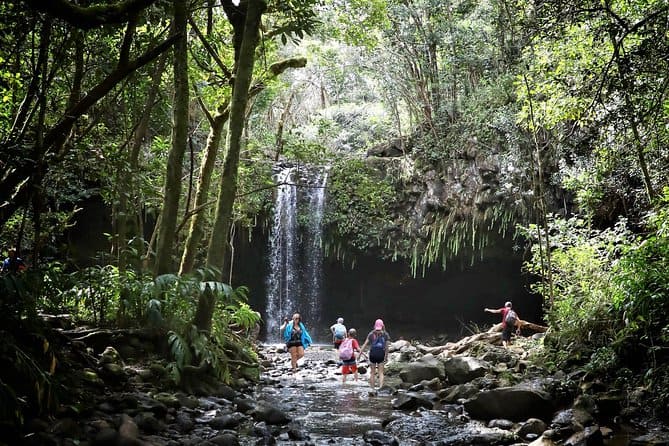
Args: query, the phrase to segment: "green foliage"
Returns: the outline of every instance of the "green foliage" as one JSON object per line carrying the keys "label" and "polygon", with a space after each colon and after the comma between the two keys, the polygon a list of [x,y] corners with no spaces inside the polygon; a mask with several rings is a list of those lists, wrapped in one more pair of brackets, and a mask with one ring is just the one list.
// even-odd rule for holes
{"label": "green foliage", "polygon": [[200,332],[194,325],[184,324],[168,333],[168,340],[173,361],[168,367],[176,383],[180,383],[186,368],[190,366],[208,367],[216,378],[229,384],[233,377],[240,375],[240,358],[254,361],[245,365],[253,367],[258,360],[252,348],[252,340],[246,336],[260,320],[260,314],[250,308],[246,301],[248,290],[245,286],[233,289],[230,285],[219,282],[199,282],[199,292],[203,293],[208,288],[213,294],[216,304],[213,319],[212,332]]}
{"label": "green foliage", "polygon": [[[0,275],[0,336],[2,340],[0,347],[0,362],[4,365],[0,371],[0,420],[11,423],[18,430],[27,417],[52,413],[58,405],[58,388],[54,376],[58,362],[54,350],[43,333],[43,329],[36,315],[35,298],[29,293],[33,286],[31,281],[38,276],[34,270],[17,275]],[[3,429],[3,440],[12,442],[12,438],[7,429]]]}
{"label": "green foliage", "polygon": [[[617,379],[615,383],[626,388],[636,385],[665,389],[669,382],[669,371],[665,365],[669,348],[669,239],[667,229],[669,225],[669,187],[654,211],[646,216],[644,235],[635,235],[628,230],[624,220],[611,229],[597,230],[588,227],[585,220],[574,218],[568,220],[553,218],[550,223],[551,270],[555,301],[546,301],[546,315],[551,327],[545,342],[547,362],[556,363],[558,367],[570,364],[584,364],[591,373],[613,379],[621,368],[631,371],[622,379]],[[542,267],[535,239],[532,259],[526,263],[526,270],[537,275],[541,274]],[[663,390],[650,398],[650,407],[664,407],[669,399],[669,393]],[[549,284],[545,280],[536,284],[533,289],[547,298]],[[536,227],[522,229],[529,238],[536,237]]]}
{"label": "green foliage", "polygon": [[333,168],[329,177],[327,209],[324,221],[328,222],[327,227],[328,233],[326,247],[338,257],[344,257],[345,252],[357,254],[366,253],[379,247],[381,240],[385,239],[388,232],[393,225],[390,215],[390,209],[396,197],[392,185],[374,169],[358,158],[338,161]]}

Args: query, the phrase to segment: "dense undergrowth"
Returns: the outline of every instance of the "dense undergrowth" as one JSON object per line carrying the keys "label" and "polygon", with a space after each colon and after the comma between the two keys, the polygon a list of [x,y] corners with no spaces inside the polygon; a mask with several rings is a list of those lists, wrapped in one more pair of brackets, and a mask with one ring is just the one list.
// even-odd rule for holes
{"label": "dense undergrowth", "polygon": [[[147,328],[161,334],[169,348],[171,382],[175,385],[188,385],[181,378],[186,368],[205,370],[207,375],[222,382],[233,383],[237,378],[254,379],[258,377],[257,358],[251,339],[261,315],[247,305],[247,292],[245,286],[235,289],[223,283],[203,281],[204,271],[188,276],[164,275],[154,278],[129,271],[122,272],[113,266],[93,267],[72,273],[65,272],[61,264],[53,263],[42,269],[33,269],[17,275],[7,274],[0,277],[0,334],[3,340],[0,350],[0,361],[5,365],[0,372],[0,428],[12,430],[31,417],[53,413],[61,399],[67,399],[66,376],[68,372],[62,361],[63,338],[52,331],[40,314],[67,314],[75,325],[102,328]],[[192,325],[200,293],[213,293],[216,303],[211,332],[199,331]]]}
{"label": "dense undergrowth", "polygon": [[[547,239],[550,246],[550,259],[539,250],[539,244],[535,241],[532,259],[525,264],[528,271],[541,277],[534,289],[544,297],[546,318],[551,328],[545,340],[544,363],[557,368],[584,367],[592,377],[614,385],[624,392],[647,391],[647,407],[653,414],[666,416],[666,409],[669,399],[669,189],[665,188],[663,198],[658,201],[656,208],[644,217],[641,233],[631,231],[623,219],[611,228],[600,230],[589,227],[586,220],[576,218],[566,219],[555,218],[550,221]],[[526,227],[523,232],[530,238],[536,238],[538,233],[546,234],[535,227]]]}

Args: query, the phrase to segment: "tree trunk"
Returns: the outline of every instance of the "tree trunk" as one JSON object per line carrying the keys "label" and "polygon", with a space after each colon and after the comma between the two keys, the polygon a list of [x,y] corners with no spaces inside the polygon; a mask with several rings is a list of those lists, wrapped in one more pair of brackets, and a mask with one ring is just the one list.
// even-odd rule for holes
{"label": "tree trunk", "polygon": [[[179,274],[186,274],[193,271],[198,249],[204,235],[204,217],[202,213],[207,204],[212,174],[217,156],[224,126],[229,117],[230,111],[229,104],[225,103],[219,108],[217,113],[211,121],[211,125],[204,157],[202,161],[200,176],[194,204],[192,208],[193,217],[184,249]],[[269,69],[272,78],[282,73],[288,68],[297,68],[306,66],[306,58],[291,58],[271,65]],[[267,82],[260,81],[249,90],[249,98],[254,96],[263,91]]]}
{"label": "tree trunk", "polygon": [[237,186],[237,177],[242,135],[244,128],[246,109],[255,59],[255,49],[258,42],[258,35],[261,17],[267,4],[262,0],[249,0],[242,42],[240,48],[230,112],[228,148],[221,179],[215,221],[207,253],[207,266],[215,268],[222,272],[224,269],[226,256],[228,251],[227,242],[232,220],[232,213]]}
{"label": "tree trunk", "polygon": [[155,275],[160,275],[173,271],[172,259],[181,188],[181,180],[184,155],[186,151],[189,115],[188,105],[189,97],[187,46],[187,0],[174,0],[174,24],[173,33],[179,36],[174,45],[174,105],[173,112],[172,145],[168,158],[167,170],[164,189],[164,202],[161,214],[162,220],[156,248],[156,257],[154,271]]}
{"label": "tree trunk", "polygon": [[[151,116],[151,111],[155,103],[160,87],[160,80],[165,69],[166,58],[164,53],[158,60],[152,72],[150,85],[143,108],[141,117],[134,132],[128,160],[128,171],[122,176],[121,187],[128,187],[127,191],[119,190],[119,195],[117,231],[118,266],[121,271],[127,267],[127,250],[125,246],[128,239],[141,234],[138,229],[138,216],[131,212],[132,203],[139,193],[136,177],[138,171],[140,150],[148,132]],[[133,244],[139,256],[143,255],[143,243],[138,242]]]}
{"label": "tree trunk", "polygon": [[[261,17],[266,7],[265,0],[249,0],[237,66],[231,106],[229,126],[228,149],[221,180],[217,206],[216,217],[207,253],[207,266],[218,269],[221,280],[225,261],[228,250],[227,240],[232,220],[232,213],[237,185],[237,174],[241,144],[241,138],[244,127],[244,123],[255,59],[255,49],[258,43],[259,31]],[[202,329],[210,325],[213,314],[213,306],[209,301],[214,298],[203,293],[201,296],[194,322],[198,328]]]}
{"label": "tree trunk", "polygon": [[[230,111],[226,103],[213,118],[207,141],[206,148],[202,162],[195,200],[193,208],[197,210],[202,208],[206,202],[209,194],[211,179],[219,149],[220,142],[222,138],[223,128],[228,119]],[[204,217],[201,210],[196,212],[192,218],[189,231],[184,249],[179,272],[180,275],[190,273],[193,269],[199,245],[204,235]]]}

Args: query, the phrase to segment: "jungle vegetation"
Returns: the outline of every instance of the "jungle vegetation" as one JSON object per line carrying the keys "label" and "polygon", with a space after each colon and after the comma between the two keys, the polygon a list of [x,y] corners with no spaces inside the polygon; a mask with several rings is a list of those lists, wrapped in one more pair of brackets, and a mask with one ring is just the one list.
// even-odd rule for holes
{"label": "jungle vegetation", "polygon": [[[622,388],[656,388],[650,408],[669,402],[669,236],[669,141],[667,88],[669,76],[668,4],[662,1],[392,0],[195,0],[55,1],[11,0],[0,3],[0,245],[16,247],[30,268],[22,274],[1,276],[2,361],[12,365],[0,381],[1,418],[21,422],[25,413],[53,410],[58,352],[51,348],[39,312],[69,313],[79,322],[122,328],[157,323],[169,333],[176,381],[183,366],[208,362],[220,379],[231,380],[255,361],[252,348],[236,330],[250,330],[260,316],[246,304],[244,284],[231,284],[233,234],[266,225],[272,202],[272,166],[277,162],[330,165],[326,252],[352,264],[362,252],[409,263],[415,275],[458,254],[483,252],[490,230],[509,234],[528,247],[527,273],[537,276],[535,291],[545,303],[545,318],[551,328],[544,347],[548,365],[587,364],[592,373],[613,380],[613,372],[623,369]],[[68,241],[86,207],[100,201],[110,223],[105,249],[84,263]],[[416,220],[410,207],[435,183],[454,191],[444,200],[435,199]],[[377,156],[383,146],[394,147],[395,156]]]}

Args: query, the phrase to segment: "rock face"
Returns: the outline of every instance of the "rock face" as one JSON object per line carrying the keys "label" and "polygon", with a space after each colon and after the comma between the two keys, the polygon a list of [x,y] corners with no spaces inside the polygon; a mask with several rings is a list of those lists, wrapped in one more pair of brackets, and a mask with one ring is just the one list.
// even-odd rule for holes
{"label": "rock face", "polygon": [[471,416],[478,419],[489,420],[497,418],[504,418],[516,421],[522,421],[531,418],[550,419],[555,408],[549,394],[540,390],[519,386],[513,387],[502,387],[490,390],[483,390],[465,402],[464,407]]}

